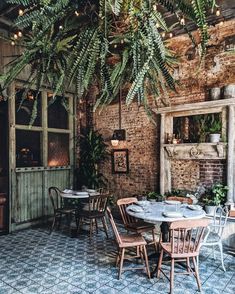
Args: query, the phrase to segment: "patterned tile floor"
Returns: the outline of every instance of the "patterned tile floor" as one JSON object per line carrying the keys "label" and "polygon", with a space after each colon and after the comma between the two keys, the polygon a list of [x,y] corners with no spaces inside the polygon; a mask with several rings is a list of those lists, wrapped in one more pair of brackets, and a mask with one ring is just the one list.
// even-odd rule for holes
{"label": "patterned tile floor", "polygon": [[[60,232],[56,231],[49,235],[47,230],[43,228],[37,228],[17,232],[9,235],[0,236],[0,294],[9,294],[13,293],[34,294],[39,293],[46,294],[95,293],[112,294],[145,293],[149,294],[169,292],[169,281],[165,278],[148,280],[145,273],[141,271],[127,271],[123,273],[121,280],[117,280],[117,270],[114,265],[115,253],[115,247],[111,239],[107,240],[102,232],[94,236],[93,241],[89,241],[87,232],[83,232],[76,238],[72,238],[65,232]],[[203,286],[203,293],[222,293],[235,294],[235,258],[227,254],[224,255],[225,261],[226,273],[223,272],[220,265],[218,252],[216,252],[216,260],[213,260],[209,250],[203,248],[200,259],[200,275]],[[193,277],[178,275],[175,282],[175,294],[180,293],[189,294],[197,292],[196,282]],[[166,270],[170,269],[166,265]]]}

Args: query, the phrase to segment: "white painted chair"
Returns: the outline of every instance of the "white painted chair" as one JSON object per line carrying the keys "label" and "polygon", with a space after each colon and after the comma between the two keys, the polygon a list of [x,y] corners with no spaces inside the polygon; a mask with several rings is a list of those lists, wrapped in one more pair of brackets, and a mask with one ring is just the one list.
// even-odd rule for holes
{"label": "white painted chair", "polygon": [[[219,246],[221,258],[221,262],[223,270],[226,271],[225,266],[224,268],[223,254],[222,235],[227,222],[228,214],[228,208],[225,206],[224,208],[220,206],[218,206],[215,210],[212,223],[209,226],[209,230],[202,243],[201,242],[201,246],[211,246],[213,251],[213,256],[215,260],[215,249],[214,251],[215,246]],[[197,257],[197,265],[199,265],[199,261]]]}

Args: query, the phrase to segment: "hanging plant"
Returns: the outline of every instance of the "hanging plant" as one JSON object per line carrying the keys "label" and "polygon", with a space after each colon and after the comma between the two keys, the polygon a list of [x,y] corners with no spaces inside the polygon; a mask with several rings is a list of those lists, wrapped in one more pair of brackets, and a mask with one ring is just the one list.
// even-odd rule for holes
{"label": "hanging plant", "polygon": [[[10,62],[8,71],[0,77],[2,91],[18,76],[27,65],[31,65],[28,81],[28,86],[35,84],[38,92],[42,85],[48,85],[53,91],[55,96],[75,86],[76,94],[81,97],[95,79],[99,81],[100,87],[100,94],[97,99],[95,107],[106,105],[114,100],[122,84],[130,86],[126,99],[127,105],[135,101],[148,109],[150,91],[156,98],[165,93],[167,88],[175,90],[175,83],[172,74],[175,62],[174,53],[169,50],[161,32],[170,32],[161,11],[166,10],[175,15],[175,19],[189,34],[195,46],[197,45],[187,28],[187,20],[194,22],[200,32],[201,40],[199,45],[201,56],[205,56],[208,37],[206,18],[207,12],[215,6],[215,0],[160,0],[156,1],[150,0],[51,0],[6,0],[10,4],[18,5],[23,9],[14,24],[22,30],[23,36],[18,43],[24,49],[22,54]],[[110,63],[111,57],[117,53],[121,57]]]}

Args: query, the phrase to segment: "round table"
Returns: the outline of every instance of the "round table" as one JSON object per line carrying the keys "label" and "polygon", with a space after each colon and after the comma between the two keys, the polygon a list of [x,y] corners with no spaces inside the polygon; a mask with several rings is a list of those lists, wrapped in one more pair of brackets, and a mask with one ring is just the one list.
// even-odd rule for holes
{"label": "round table", "polygon": [[63,192],[60,193],[61,197],[65,198],[74,199],[80,199],[89,198],[89,196],[97,196],[101,194],[97,192],[89,192],[91,193],[84,191],[68,190],[65,192],[61,191]]}
{"label": "round table", "polygon": [[[172,204],[168,204],[164,202],[148,202],[143,211],[137,212],[133,211],[135,206],[143,207],[138,205],[134,204],[127,207],[126,210],[128,214],[136,218],[142,219],[146,222],[157,223],[161,222],[161,226],[162,242],[168,242],[169,234],[169,223],[180,220],[198,219],[203,218],[206,214],[204,210],[195,210],[189,209],[187,204],[178,204],[177,211],[182,213],[182,217],[176,217],[172,218],[164,216],[163,212],[172,212],[176,210],[176,205]],[[152,278],[157,271],[157,265],[155,269],[151,274]]]}
{"label": "round table", "polygon": [[134,217],[142,219],[147,222],[153,223],[162,222],[170,223],[174,221],[180,220],[193,219],[198,219],[202,218],[207,214],[202,210],[195,210],[189,209],[187,204],[179,204],[179,208],[176,212],[181,212],[183,216],[181,217],[176,217],[172,218],[164,216],[163,213],[166,212],[171,212],[175,211],[176,207],[174,204],[168,204],[164,202],[151,202],[147,201],[147,203],[146,207],[142,212],[138,212],[132,211],[133,206],[136,206],[136,204],[131,204],[133,205],[128,206],[126,210],[128,214]]}

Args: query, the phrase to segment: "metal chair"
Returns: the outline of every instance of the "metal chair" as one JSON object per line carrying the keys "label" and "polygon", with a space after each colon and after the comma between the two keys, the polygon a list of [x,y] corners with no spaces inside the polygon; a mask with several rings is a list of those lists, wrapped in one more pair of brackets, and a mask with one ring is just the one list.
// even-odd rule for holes
{"label": "metal chair", "polygon": [[[157,276],[159,279],[161,271],[166,277],[166,275],[161,269],[163,257],[164,253],[170,256],[171,261],[170,282],[170,293],[173,293],[174,283],[174,272],[175,262],[186,261],[188,271],[180,274],[193,274],[196,279],[199,291],[201,291],[201,286],[198,269],[196,261],[196,258],[199,254],[200,247],[200,243],[203,237],[205,229],[209,224],[209,219],[200,219],[198,220],[194,220],[176,221],[170,224],[170,242],[161,243],[161,247],[162,247],[158,264]],[[194,267],[194,271],[190,265],[190,258],[192,259]]]}
{"label": "metal chair", "polygon": [[119,264],[118,279],[120,279],[122,271],[124,271],[123,266],[124,259],[126,259],[125,256],[126,251],[131,249],[136,248],[136,255],[131,257],[134,258],[140,257],[143,262],[143,259],[145,263],[145,267],[135,267],[127,268],[127,270],[146,269],[147,274],[149,279],[150,278],[150,274],[146,246],[147,244],[143,237],[139,234],[119,234],[118,230],[112,215],[111,210],[107,207],[107,212],[115,237],[118,248],[118,253],[116,261],[116,266],[118,266]]}
{"label": "metal chair", "polygon": [[152,245],[153,244],[155,248],[155,251],[158,252],[158,243],[155,237],[155,225],[153,224],[138,220],[135,218],[127,214],[126,210],[127,206],[137,202],[137,198],[133,197],[129,197],[131,198],[123,198],[118,200],[117,203],[122,219],[125,228],[128,232],[130,231],[138,234],[142,234],[147,232],[151,232],[152,234],[152,239],[148,244],[148,245]]}
{"label": "metal chair", "polygon": [[91,238],[94,230],[94,226],[96,227],[96,231],[98,234],[98,220],[101,220],[103,225],[104,230],[107,238],[108,238],[108,230],[106,221],[105,217],[109,196],[109,194],[100,194],[102,195],[93,196],[89,196],[88,205],[86,205],[82,208],[79,210],[78,219],[79,219],[78,224],[78,229],[79,231],[81,227],[85,220],[89,221],[90,240]]}
{"label": "metal chair", "polygon": [[51,201],[53,209],[54,215],[54,216],[51,228],[50,233],[52,232],[57,221],[58,221],[58,229],[60,228],[62,216],[66,216],[68,225],[70,228],[71,221],[73,216],[75,217],[76,225],[78,226],[76,210],[75,208],[67,208],[63,206],[62,200],[60,195],[61,191],[56,187],[51,187],[48,189],[49,193],[49,197]]}
{"label": "metal chair", "polygon": [[[219,246],[221,259],[221,262],[223,270],[226,271],[225,266],[224,268],[223,253],[222,237],[224,229],[226,225],[229,212],[227,207],[222,208],[221,206],[218,206],[215,210],[212,223],[209,226],[209,231],[204,240],[201,244],[201,246],[211,246],[213,251],[213,256],[215,260],[215,252],[214,248],[215,246]],[[199,259],[198,257],[197,263],[199,264]]]}

